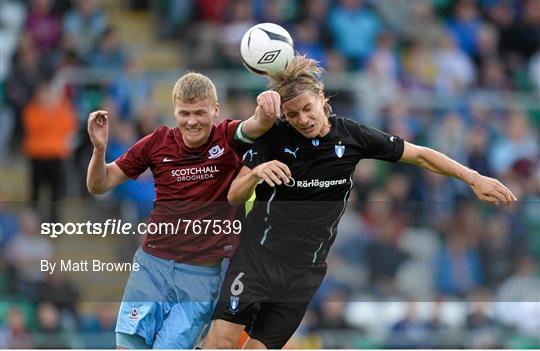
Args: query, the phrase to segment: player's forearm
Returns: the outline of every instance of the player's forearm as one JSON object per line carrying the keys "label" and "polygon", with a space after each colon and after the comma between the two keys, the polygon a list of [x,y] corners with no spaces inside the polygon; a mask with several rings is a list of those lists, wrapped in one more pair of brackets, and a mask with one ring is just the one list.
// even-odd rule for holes
{"label": "player's forearm", "polygon": [[415,163],[424,168],[436,173],[457,178],[470,185],[472,185],[479,174],[478,172],[462,165],[458,162],[443,154],[430,148],[422,147],[420,156]]}
{"label": "player's forearm", "polygon": [[95,194],[102,194],[108,191],[107,182],[107,166],[105,160],[105,150],[98,149],[94,149],[88,168],[87,177],[87,187],[90,193]]}
{"label": "player's forearm", "polygon": [[260,178],[251,170],[250,172],[243,176],[236,178],[231,185],[227,197],[230,204],[234,206],[240,205],[246,202],[251,196],[260,180]]}
{"label": "player's forearm", "polygon": [[242,131],[244,134],[252,139],[257,139],[269,130],[273,125],[276,119],[272,118],[262,117],[257,114],[255,114],[243,123],[242,127]]}

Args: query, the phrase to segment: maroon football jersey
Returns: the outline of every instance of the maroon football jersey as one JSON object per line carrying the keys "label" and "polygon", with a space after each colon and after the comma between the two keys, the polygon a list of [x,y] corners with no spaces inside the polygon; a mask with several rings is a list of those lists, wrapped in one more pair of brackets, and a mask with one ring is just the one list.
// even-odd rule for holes
{"label": "maroon football jersey", "polygon": [[120,168],[128,177],[135,179],[149,167],[153,173],[156,197],[154,201],[154,207],[148,224],[152,223],[154,232],[162,224],[155,234],[147,233],[142,247],[146,252],[162,258],[186,262],[208,261],[232,256],[237,247],[239,236],[231,225],[238,225],[244,214],[243,206],[231,207],[227,201],[227,195],[230,185],[242,166],[240,153],[243,145],[233,138],[240,121],[234,120],[225,120],[218,125],[214,125],[208,140],[204,145],[196,148],[188,148],[184,143],[179,129],[160,126],[151,134],[143,138],[115,161]]}

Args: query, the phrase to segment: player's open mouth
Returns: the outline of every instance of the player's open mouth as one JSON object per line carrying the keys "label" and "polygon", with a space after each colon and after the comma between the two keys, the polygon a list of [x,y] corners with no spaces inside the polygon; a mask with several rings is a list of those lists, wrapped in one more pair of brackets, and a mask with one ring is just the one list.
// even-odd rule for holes
{"label": "player's open mouth", "polygon": [[313,130],[315,126],[316,125],[310,125],[310,126],[303,128],[302,129],[303,132],[307,134],[308,134],[313,131]]}

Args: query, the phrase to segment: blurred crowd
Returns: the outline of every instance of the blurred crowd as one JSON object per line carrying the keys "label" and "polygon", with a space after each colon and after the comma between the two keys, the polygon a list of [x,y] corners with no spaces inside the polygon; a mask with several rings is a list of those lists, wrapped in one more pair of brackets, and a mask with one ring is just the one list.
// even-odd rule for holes
{"label": "blurred crowd", "polygon": [[[440,151],[487,176],[497,177],[515,193],[520,203],[507,209],[479,204],[464,183],[400,164],[390,165],[363,159],[354,173],[355,186],[330,259],[327,278],[315,298],[292,345],[296,347],[540,347],[540,0],[417,0],[413,1],[307,0],[187,0],[171,1],[133,0],[120,3],[123,11],[150,14],[156,41],[178,42],[178,70],[242,70],[238,49],[243,32],[258,22],[276,22],[289,30],[295,42],[295,50],[319,61],[327,71],[328,81],[335,77],[361,77],[344,85],[328,85],[334,112]],[[112,113],[107,158],[111,162],[160,123],[171,123],[171,116],[157,113],[152,75],[131,48],[138,40],[122,41],[103,1],[6,0],[0,2],[0,116],[0,154],[3,170],[27,160],[28,178],[17,181],[28,195],[27,204],[25,211],[13,211],[6,201],[0,210],[0,293],[0,347],[114,347],[115,303],[99,303],[82,309],[83,291],[65,275],[36,273],[40,260],[55,257],[57,248],[38,235],[40,222],[68,220],[62,210],[62,201],[77,199],[91,206],[104,200],[90,196],[85,188],[86,169],[92,150],[86,131],[86,118],[93,109],[107,109]],[[154,194],[152,177],[148,172],[135,181],[124,182],[108,199],[116,205],[105,208],[120,217],[140,222],[148,216]],[[223,115],[246,119],[254,112],[254,91],[232,91],[222,103]],[[59,79],[63,72],[82,68],[90,79],[79,81]]]}

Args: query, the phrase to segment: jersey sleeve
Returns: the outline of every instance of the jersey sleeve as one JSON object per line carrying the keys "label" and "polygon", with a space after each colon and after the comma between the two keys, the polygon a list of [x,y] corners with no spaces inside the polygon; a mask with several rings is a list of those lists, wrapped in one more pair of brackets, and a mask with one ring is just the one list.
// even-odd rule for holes
{"label": "jersey sleeve", "polygon": [[249,148],[253,143],[252,141],[243,139],[242,134],[240,129],[244,121],[238,120],[233,120],[227,119],[220,123],[225,130],[226,139],[228,144],[232,147],[239,156],[242,156]]}
{"label": "jersey sleeve", "polygon": [[156,132],[151,133],[140,140],[127,151],[115,160],[115,162],[122,171],[130,178],[135,180],[141,174],[150,166],[150,158],[148,154],[148,150],[152,142]]}
{"label": "jersey sleeve", "polygon": [[393,162],[397,162],[402,156],[404,149],[404,140],[398,136],[390,135],[375,128],[351,122],[354,123],[352,130],[354,139],[357,141],[362,150],[362,158],[369,158]]}

